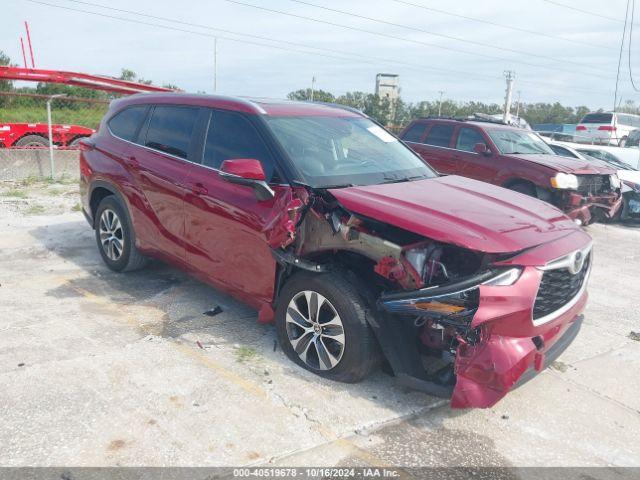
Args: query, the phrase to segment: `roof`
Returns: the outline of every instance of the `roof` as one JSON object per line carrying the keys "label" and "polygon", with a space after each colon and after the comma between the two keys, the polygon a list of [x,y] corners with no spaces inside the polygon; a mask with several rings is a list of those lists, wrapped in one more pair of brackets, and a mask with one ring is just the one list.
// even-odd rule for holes
{"label": "roof", "polygon": [[215,95],[176,93],[147,93],[130,96],[113,101],[113,108],[121,108],[127,105],[142,104],[170,104],[189,105],[223,109],[258,115],[279,116],[324,116],[347,117],[358,117],[363,115],[353,109],[334,104],[319,103],[283,100],[250,98]]}
{"label": "roof", "polygon": [[422,122],[433,121],[445,123],[462,123],[474,125],[483,128],[489,127],[499,129],[511,129],[522,130],[522,128],[512,125],[506,124],[500,121],[492,121],[488,119],[485,120],[479,119],[455,118],[453,117],[423,117],[414,121],[417,122]]}

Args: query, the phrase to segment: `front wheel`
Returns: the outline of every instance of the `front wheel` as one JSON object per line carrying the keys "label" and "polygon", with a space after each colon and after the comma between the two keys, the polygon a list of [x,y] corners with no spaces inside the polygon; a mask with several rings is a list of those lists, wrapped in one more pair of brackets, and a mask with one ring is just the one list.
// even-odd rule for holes
{"label": "front wheel", "polygon": [[377,366],[380,355],[379,348],[373,333],[367,322],[365,314],[367,307],[364,293],[357,283],[347,279],[346,274],[334,272],[319,274],[303,272],[294,275],[288,280],[279,296],[276,312],[276,328],[280,345],[287,356],[298,365],[319,375],[334,380],[353,384],[363,379]]}

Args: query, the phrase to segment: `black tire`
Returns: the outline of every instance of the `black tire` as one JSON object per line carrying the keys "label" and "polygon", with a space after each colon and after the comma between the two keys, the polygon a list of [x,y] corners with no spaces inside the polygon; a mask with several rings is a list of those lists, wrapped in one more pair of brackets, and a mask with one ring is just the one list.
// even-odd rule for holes
{"label": "black tire", "polygon": [[532,197],[537,198],[536,188],[532,184],[525,182],[518,182],[506,187],[512,190]]}
{"label": "black tire", "polygon": [[[287,281],[278,298],[276,312],[276,330],[281,348],[292,361],[304,368],[325,378],[346,383],[355,383],[361,381],[380,363],[381,353],[373,332],[366,319],[367,303],[367,294],[356,279],[348,277],[346,272],[313,273],[309,272],[300,272],[295,274]],[[318,312],[324,308],[332,307],[342,324],[344,336],[344,346],[338,362],[331,369],[322,369],[319,360],[317,368],[305,362],[295,351],[289,336],[289,330],[297,328],[286,320],[290,302],[303,291],[317,292],[330,302],[329,307],[317,308]],[[317,348],[313,345],[309,347],[306,357],[312,365],[314,356],[320,358]],[[324,337],[327,342],[322,344],[330,348],[333,341]],[[326,312],[318,315],[319,326],[323,321],[319,317],[326,316]],[[300,335],[299,339],[306,335]]]}
{"label": "black tire", "polygon": [[14,145],[20,147],[48,147],[49,145],[48,139],[38,135],[26,135],[18,140]]}
{"label": "black tire", "polygon": [[626,136],[619,140],[618,145],[620,147],[625,147],[628,139],[628,137]]}
{"label": "black tire", "polygon": [[[117,272],[132,271],[139,269],[145,266],[147,262],[147,258],[142,255],[135,246],[135,234],[126,208],[116,196],[111,195],[103,198],[98,207],[94,218],[95,224],[95,236],[98,249],[106,265],[112,270]],[[112,234],[110,238],[116,238],[119,242],[121,246],[119,254],[116,259],[114,254],[110,259],[110,251],[108,246],[104,246],[101,237],[105,231],[104,227],[108,227],[107,222],[103,223],[103,215],[112,219],[111,213],[115,214],[118,220],[120,226],[121,234],[116,233]]]}

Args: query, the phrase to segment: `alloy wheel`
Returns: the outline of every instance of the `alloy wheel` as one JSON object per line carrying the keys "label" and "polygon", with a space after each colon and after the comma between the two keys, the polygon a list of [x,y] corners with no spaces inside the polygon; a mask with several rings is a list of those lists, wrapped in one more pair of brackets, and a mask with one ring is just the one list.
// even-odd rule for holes
{"label": "alloy wheel", "polygon": [[121,222],[116,212],[110,209],[105,209],[101,215],[99,225],[100,241],[104,252],[107,257],[114,262],[119,260],[123,252],[124,240],[124,233]]}
{"label": "alloy wheel", "polygon": [[306,365],[315,370],[330,370],[337,366],[341,359],[345,349],[345,336],[343,324],[335,308],[327,298],[314,291],[305,290],[296,294],[289,303],[286,314],[286,330],[289,341],[295,352]]}

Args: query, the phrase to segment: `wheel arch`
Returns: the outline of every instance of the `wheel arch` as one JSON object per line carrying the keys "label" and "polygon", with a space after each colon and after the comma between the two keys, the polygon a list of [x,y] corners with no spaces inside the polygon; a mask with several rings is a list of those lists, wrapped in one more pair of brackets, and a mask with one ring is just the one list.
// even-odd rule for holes
{"label": "wheel arch", "polygon": [[124,207],[128,209],[128,203],[125,198],[116,186],[109,182],[101,180],[97,180],[92,182],[89,195],[89,204],[92,228],[95,228],[95,215],[98,207],[101,201],[108,196],[113,195],[117,197]]}

